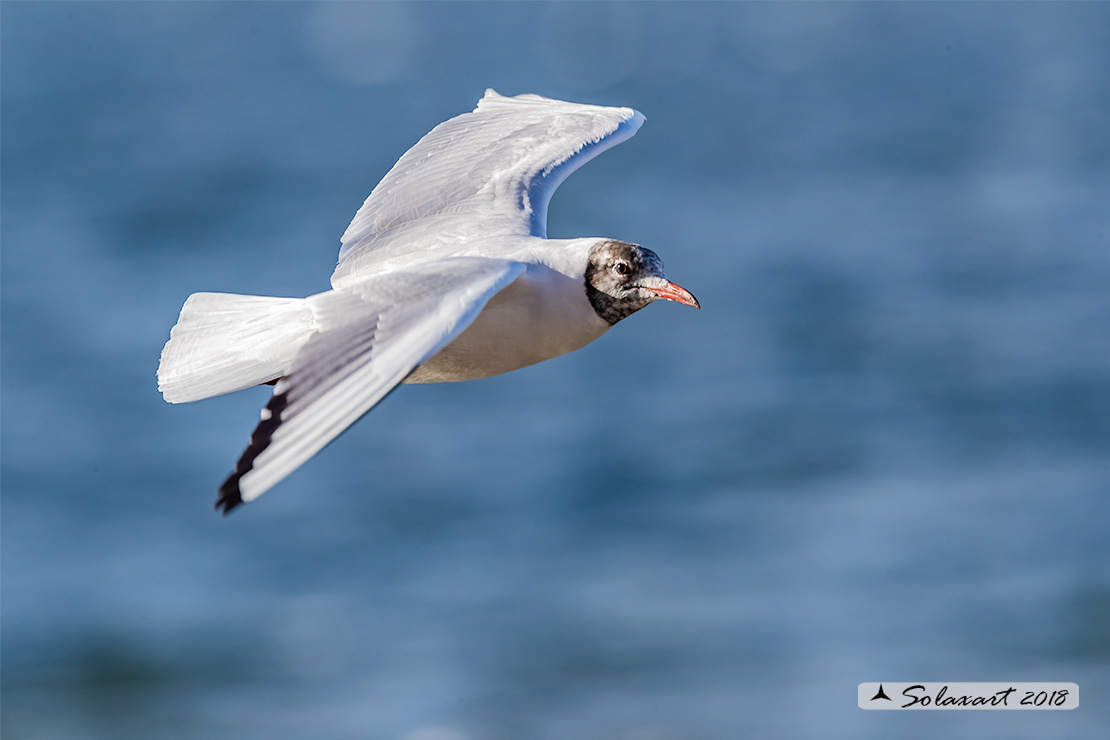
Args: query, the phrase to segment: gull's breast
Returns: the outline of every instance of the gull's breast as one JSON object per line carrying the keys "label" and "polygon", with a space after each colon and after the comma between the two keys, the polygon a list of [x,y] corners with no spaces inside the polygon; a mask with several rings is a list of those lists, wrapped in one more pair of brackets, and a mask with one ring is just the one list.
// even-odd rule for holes
{"label": "gull's breast", "polygon": [[530,265],[523,275],[491,299],[471,325],[438,353],[420,365],[405,379],[406,383],[452,382],[489,377],[535,364],[579,349],[603,334],[611,326],[597,315],[586,296],[584,279],[572,277],[543,265]]}

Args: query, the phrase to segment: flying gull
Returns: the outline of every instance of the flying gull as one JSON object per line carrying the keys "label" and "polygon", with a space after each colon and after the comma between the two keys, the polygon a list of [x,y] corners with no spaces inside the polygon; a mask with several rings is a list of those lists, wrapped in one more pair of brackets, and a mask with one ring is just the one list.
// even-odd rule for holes
{"label": "flying gull", "polygon": [[225,513],[265,492],[315,454],[402,383],[452,382],[487,377],[525,367],[581,348],[636,311],[661,298],[700,308],[693,294],[666,279],[659,256],[639,245],[607,238],[546,239],[546,214],[553,191],[569,174],[601,152],[633,136],[645,119],[633,109],[576,104],[530,95],[504,97],[489,89],[474,110],[438,125],[400,158],[364,202],[344,234],[330,290],[302,299],[199,292],[188,298],[163,350],[158,371],[159,389],[168,403],[190,402],[263,384],[274,384],[273,393],[234,471],[220,487],[216,507]]}

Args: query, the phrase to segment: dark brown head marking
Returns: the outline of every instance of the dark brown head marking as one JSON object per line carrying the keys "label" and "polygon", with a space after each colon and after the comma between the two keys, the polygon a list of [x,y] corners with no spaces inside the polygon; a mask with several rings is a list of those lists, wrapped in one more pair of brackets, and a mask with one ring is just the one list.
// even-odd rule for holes
{"label": "dark brown head marking", "polygon": [[585,273],[585,288],[587,296],[597,314],[611,325],[639,310],[659,298],[658,294],[644,286],[644,281],[658,285],[660,280],[665,281],[662,262],[653,251],[634,244],[612,240],[598,242],[590,251]]}

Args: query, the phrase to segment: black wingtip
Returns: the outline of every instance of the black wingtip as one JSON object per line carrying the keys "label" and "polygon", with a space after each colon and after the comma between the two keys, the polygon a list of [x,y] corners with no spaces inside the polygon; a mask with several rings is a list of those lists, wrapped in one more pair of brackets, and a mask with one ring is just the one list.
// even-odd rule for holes
{"label": "black wingtip", "polygon": [[240,487],[240,479],[252,469],[255,458],[271,444],[273,433],[282,422],[282,415],[287,404],[287,391],[273,395],[267,405],[264,416],[251,435],[249,444],[237,462],[235,472],[230,475],[220,487],[215,509],[226,515],[232,510],[243,503]]}
{"label": "black wingtip", "polygon": [[239,483],[242,473],[237,471],[226,479],[219,489],[219,496],[215,504],[215,509],[222,512],[225,516],[238,506],[243,503]]}

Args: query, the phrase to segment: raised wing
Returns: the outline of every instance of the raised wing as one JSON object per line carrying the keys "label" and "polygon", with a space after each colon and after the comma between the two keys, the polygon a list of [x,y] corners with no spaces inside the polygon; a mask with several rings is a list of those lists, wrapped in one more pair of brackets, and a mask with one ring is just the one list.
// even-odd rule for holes
{"label": "raised wing", "polygon": [[373,407],[420,363],[435,354],[468,326],[492,296],[516,279],[526,268],[521,262],[459,257],[360,282],[357,290],[325,293],[308,299],[320,330],[298,352],[288,373],[278,382],[247,447],[232,474],[221,487],[217,506],[226,513],[241,502],[253,500],[297,468]]}
{"label": "raised wing", "polygon": [[494,235],[529,235],[545,237],[547,207],[553,191],[570,173],[603,151],[633,136],[645,119],[633,109],[576,104],[530,95],[504,97],[489,89],[474,110],[441,123],[404,154],[370,194],[343,235],[338,264],[331,281],[334,287],[349,284],[372,270],[368,268],[408,254]]}

